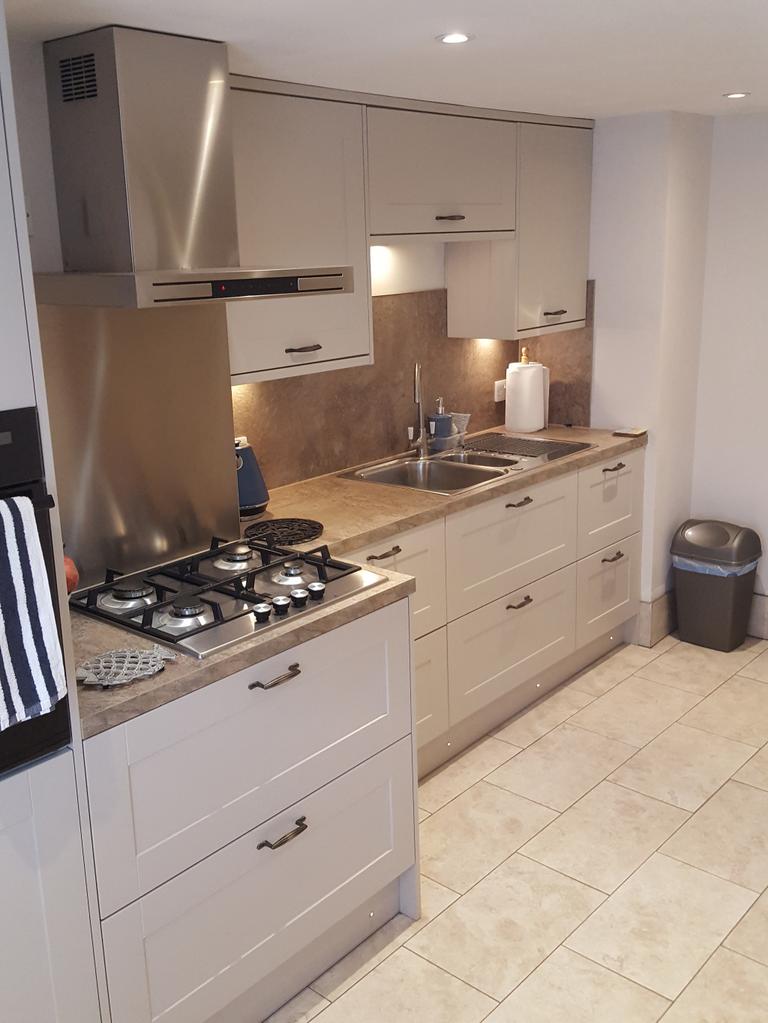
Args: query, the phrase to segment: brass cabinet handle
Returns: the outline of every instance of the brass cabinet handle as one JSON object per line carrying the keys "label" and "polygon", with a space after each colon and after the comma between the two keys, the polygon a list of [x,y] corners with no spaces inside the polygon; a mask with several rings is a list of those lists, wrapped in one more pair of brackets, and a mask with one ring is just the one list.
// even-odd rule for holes
{"label": "brass cabinet handle", "polygon": [[534,499],[529,496],[527,496],[518,502],[512,502],[505,505],[506,508],[520,508],[532,504]]}
{"label": "brass cabinet handle", "polygon": [[295,821],[295,828],[285,834],[274,842],[267,840],[260,841],[257,846],[257,850],[261,850],[267,848],[271,850],[275,850],[285,845],[307,830],[309,826],[306,822],[306,816],[302,816]]}
{"label": "brass cabinet handle", "polygon": [[249,690],[259,689],[268,690],[278,686],[296,677],[302,673],[298,663],[291,664],[286,673],[275,678],[268,682],[264,683],[260,681],[251,682],[248,686]]}
{"label": "brass cabinet handle", "polygon": [[616,466],[603,468],[603,473],[613,473],[619,471],[627,467],[624,462],[620,462],[615,465]]}
{"label": "brass cabinet handle", "polygon": [[530,595],[526,595],[520,603],[516,604],[510,604],[506,606],[507,611],[508,610],[512,609],[516,610],[521,609],[533,603],[533,599]]}
{"label": "brass cabinet handle", "polygon": [[449,215],[436,215],[435,218],[436,221],[452,221],[454,222],[463,221],[466,219],[466,215],[457,214],[453,214]]}
{"label": "brass cabinet handle", "polygon": [[316,343],[295,347],[286,347],[284,350],[286,354],[297,353],[308,353],[318,351],[322,349],[322,344]]}
{"label": "brass cabinet handle", "polygon": [[367,556],[367,562],[384,560],[394,556],[402,552],[402,548],[398,545],[394,545],[391,549],[380,554],[374,554]]}
{"label": "brass cabinet handle", "polygon": [[605,557],[601,559],[601,563],[614,563],[624,558],[624,553],[619,549],[614,556],[609,557]]}
{"label": "brass cabinet handle", "polygon": [[560,309],[552,311],[543,311],[542,316],[558,316],[565,315],[568,310],[566,309]]}

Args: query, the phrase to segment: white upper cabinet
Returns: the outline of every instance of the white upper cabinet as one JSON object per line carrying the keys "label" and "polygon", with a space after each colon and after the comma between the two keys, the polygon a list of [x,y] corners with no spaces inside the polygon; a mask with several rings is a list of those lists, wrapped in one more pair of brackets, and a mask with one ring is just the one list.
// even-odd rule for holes
{"label": "white upper cabinet", "polygon": [[353,266],[354,292],[274,298],[230,303],[226,305],[233,384],[372,362],[372,341],[367,234],[365,212],[364,133],[363,107],[353,104],[238,90],[232,93],[234,149],[240,263],[247,267],[299,269]]}
{"label": "white upper cabinet", "polygon": [[547,328],[572,328],[585,319],[586,286],[590,213],[592,150],[592,130],[582,128],[526,123],[520,125],[518,176],[518,329],[521,335],[536,334]]}
{"label": "white upper cabinet", "polygon": [[372,235],[429,234],[465,232],[510,231],[515,229],[515,182],[517,127],[515,123],[478,118],[379,108],[368,108],[368,133],[370,230]]}

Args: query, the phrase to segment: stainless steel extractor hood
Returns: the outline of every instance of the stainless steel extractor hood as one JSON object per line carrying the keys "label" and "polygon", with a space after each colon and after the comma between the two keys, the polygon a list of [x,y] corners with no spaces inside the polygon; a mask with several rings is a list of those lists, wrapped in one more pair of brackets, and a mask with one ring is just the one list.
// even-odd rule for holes
{"label": "stainless steel extractor hood", "polygon": [[239,262],[227,51],[224,43],[117,26],[110,26],[47,42],[44,48],[54,170],[65,273],[36,275],[37,299],[44,304],[138,307],[353,290],[352,267],[276,268],[241,268]]}

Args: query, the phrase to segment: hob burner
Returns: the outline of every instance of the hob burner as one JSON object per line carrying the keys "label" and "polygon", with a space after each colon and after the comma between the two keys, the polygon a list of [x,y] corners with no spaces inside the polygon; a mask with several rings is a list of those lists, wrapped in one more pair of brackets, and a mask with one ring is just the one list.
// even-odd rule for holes
{"label": "hob burner", "polygon": [[322,535],[323,525],[318,521],[309,519],[291,518],[277,518],[254,523],[248,526],[245,531],[245,536],[250,539],[278,546],[299,544],[311,541]]}
{"label": "hob burner", "polygon": [[298,559],[294,561],[285,561],[276,573],[272,577],[272,581],[280,585],[296,587],[304,584],[304,563]]}
{"label": "hob burner", "polygon": [[154,587],[138,576],[116,579],[109,590],[100,594],[97,601],[99,607],[109,611],[126,612],[152,604],[156,599]]}
{"label": "hob burner", "polygon": [[245,544],[241,544],[229,549],[213,562],[216,568],[234,572],[242,572],[247,568],[247,564],[254,556],[254,552],[252,548]]}
{"label": "hob burner", "polygon": [[181,593],[173,601],[171,605],[170,614],[175,618],[189,618],[197,616],[204,612],[205,607],[201,600],[194,594],[189,594]]}

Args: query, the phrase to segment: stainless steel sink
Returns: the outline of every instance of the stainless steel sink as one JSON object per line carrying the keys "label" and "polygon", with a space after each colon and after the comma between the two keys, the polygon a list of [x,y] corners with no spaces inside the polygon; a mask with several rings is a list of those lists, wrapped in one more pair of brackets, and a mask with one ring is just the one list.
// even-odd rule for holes
{"label": "stainless steel sink", "polygon": [[483,465],[465,464],[441,458],[419,458],[414,457],[400,459],[342,474],[343,478],[355,479],[384,484],[408,487],[446,495],[457,493],[505,476],[508,470]]}
{"label": "stainless steel sink", "polygon": [[509,455],[502,455],[483,452],[464,450],[460,450],[439,456],[441,461],[469,465],[492,467],[504,469],[512,469],[519,465],[519,460]]}

